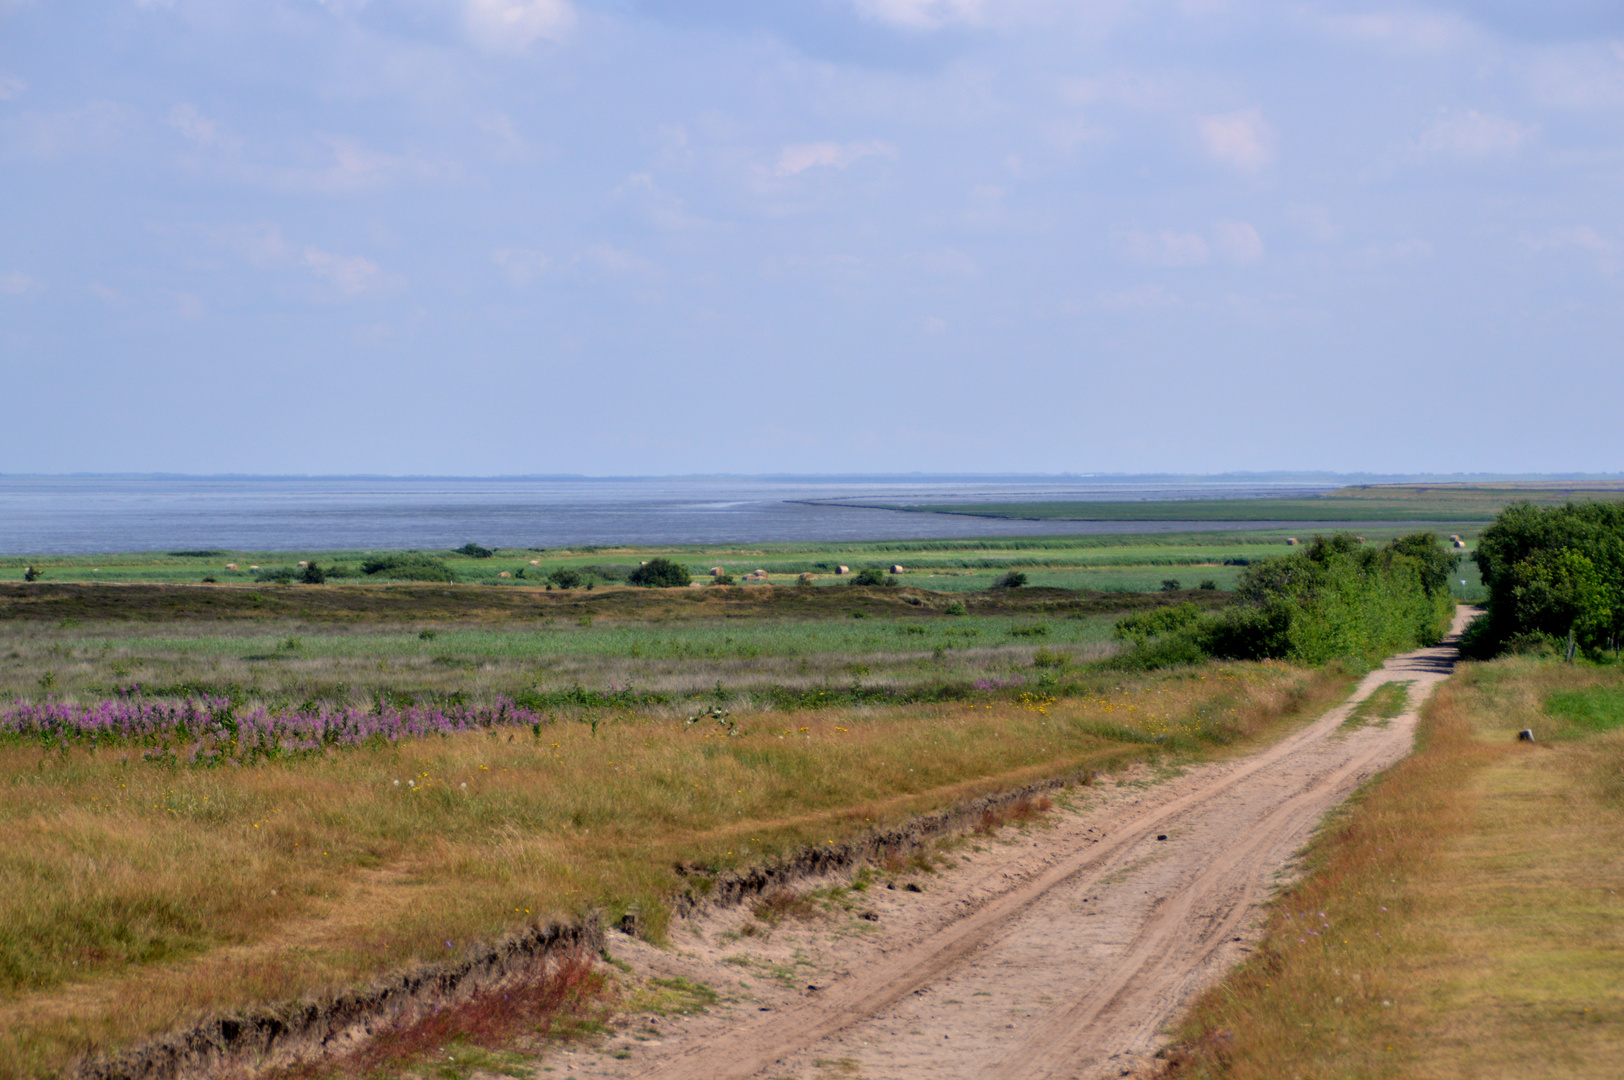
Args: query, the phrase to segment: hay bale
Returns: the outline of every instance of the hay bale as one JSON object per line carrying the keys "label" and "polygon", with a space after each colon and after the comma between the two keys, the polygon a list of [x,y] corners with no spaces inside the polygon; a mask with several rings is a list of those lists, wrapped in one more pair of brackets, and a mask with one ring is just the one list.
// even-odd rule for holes
{"label": "hay bale", "polygon": [[511,573],[507,571],[500,571],[497,576],[500,578],[511,578]]}
{"label": "hay bale", "polygon": [[834,572],[838,575],[844,575],[849,573],[850,571],[849,567],[844,565],[837,565]]}
{"label": "hay bale", "polygon": [[889,572],[894,575],[899,575],[905,572],[904,567],[899,564],[893,564],[891,567]]}
{"label": "hay bale", "polygon": [[720,566],[712,566],[709,571],[709,575],[713,577],[720,577],[725,573],[724,568]]}
{"label": "hay bale", "polygon": [[797,579],[798,584],[803,585],[812,585],[815,580],[815,575],[809,572],[800,574]]}
{"label": "hay bale", "polygon": [[234,563],[225,564],[225,569],[233,572],[238,571],[238,564]]}
{"label": "hay bale", "polygon": [[1298,539],[1294,537],[1290,537],[1286,539],[1286,544],[1289,546],[1297,546],[1299,543]]}

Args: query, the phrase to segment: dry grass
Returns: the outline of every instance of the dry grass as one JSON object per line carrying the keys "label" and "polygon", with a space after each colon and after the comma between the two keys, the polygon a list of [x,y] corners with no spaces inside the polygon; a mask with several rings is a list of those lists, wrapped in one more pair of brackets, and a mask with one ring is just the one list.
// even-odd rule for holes
{"label": "dry grass", "polygon": [[135,752],[0,747],[0,1032],[0,1077],[50,1075],[79,1052],[115,1048],[211,1012],[345,988],[414,962],[442,960],[527,923],[637,906],[652,935],[663,933],[663,898],[682,887],[674,863],[719,870],[847,837],[988,792],[1083,767],[1104,769],[1158,755],[1177,741],[1155,735],[1217,724],[1228,738],[1242,738],[1323,703],[1346,680],[1278,665],[1233,665],[1201,672],[1133,677],[1099,697],[780,714],[749,718],[736,739],[719,726],[617,716],[597,726],[562,722],[531,733],[478,734],[250,767],[170,770],[143,763]]}
{"label": "dry grass", "polygon": [[[1309,1077],[1615,1077],[1624,1058],[1624,865],[1624,807],[1609,785],[1624,753],[1624,732],[1590,735],[1549,716],[1542,707],[1550,694],[1588,685],[1624,692],[1618,672],[1503,660],[1491,665],[1467,665],[1426,706],[1420,751],[1388,773],[1314,843],[1309,877],[1278,901],[1261,954],[1201,1000],[1182,1033],[1186,1041],[1170,1070],[1175,1076],[1248,1078]],[[1528,726],[1540,733],[1540,744],[1517,744],[1514,733]]]}

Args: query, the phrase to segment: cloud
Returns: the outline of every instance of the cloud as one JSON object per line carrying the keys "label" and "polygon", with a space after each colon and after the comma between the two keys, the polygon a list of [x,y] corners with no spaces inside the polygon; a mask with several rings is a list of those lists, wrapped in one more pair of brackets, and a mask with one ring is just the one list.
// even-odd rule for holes
{"label": "cloud", "polygon": [[985,0],[852,0],[860,16],[906,29],[931,30],[953,23],[980,23],[984,19]]}
{"label": "cloud", "polygon": [[1263,118],[1259,109],[1252,108],[1231,113],[1203,118],[1199,126],[1201,141],[1208,152],[1215,160],[1243,171],[1255,172],[1272,163],[1275,157],[1274,148],[1275,137],[1272,129]]}
{"label": "cloud", "polygon": [[1123,245],[1124,254],[1132,261],[1145,265],[1171,267],[1188,267],[1202,265],[1208,261],[1210,250],[1206,241],[1198,234],[1163,230],[1153,233],[1136,231],[1128,234]]}
{"label": "cloud", "polygon": [[1551,250],[1572,247],[1599,253],[1613,253],[1615,246],[1590,225],[1558,228],[1539,235],[1524,235],[1523,242],[1535,251]]}
{"label": "cloud", "polygon": [[916,253],[905,256],[902,261],[906,265],[933,276],[948,278],[967,279],[978,277],[980,272],[974,260],[966,253],[950,247],[942,247],[931,251]]}
{"label": "cloud", "polygon": [[520,288],[526,287],[550,265],[551,260],[541,251],[530,249],[499,249],[493,253],[493,258],[497,265],[501,266],[514,286]]}
{"label": "cloud", "polygon": [[131,123],[130,110],[115,102],[95,101],[76,108],[50,113],[33,112],[22,115],[9,125],[18,134],[20,147],[31,156],[48,159],[109,150],[122,140]]}
{"label": "cloud", "polygon": [[1614,108],[1624,103],[1624,42],[1618,42],[1607,49],[1588,45],[1542,50],[1530,66],[1529,77],[1535,99],[1542,104],[1575,109]]}
{"label": "cloud", "polygon": [[19,271],[15,271],[0,276],[0,293],[11,295],[22,295],[35,290],[39,287],[39,283],[28,275]]}
{"label": "cloud", "polygon": [[705,220],[688,212],[682,199],[663,190],[648,172],[631,175],[611,192],[611,197],[640,205],[650,223],[665,230],[691,229],[708,224]]}
{"label": "cloud", "polygon": [[357,296],[380,284],[383,280],[380,268],[375,262],[360,256],[346,256],[330,253],[308,245],[304,250],[302,258],[303,264],[316,276],[332,285],[338,292],[346,296]]}
{"label": "cloud", "polygon": [[1144,311],[1181,306],[1182,300],[1161,285],[1152,284],[1129,290],[1103,292],[1096,295],[1094,302],[1097,307],[1118,311]]}
{"label": "cloud", "polygon": [[255,267],[268,268],[286,263],[291,257],[292,249],[284,237],[280,226],[267,223],[233,224],[208,227],[202,230],[204,237],[211,242],[228,250]]}
{"label": "cloud", "polygon": [[1213,224],[1213,246],[1222,254],[1235,263],[1245,265],[1260,261],[1264,253],[1263,241],[1256,228],[1248,222],[1223,220]]}
{"label": "cloud", "polygon": [[23,79],[11,76],[0,75],[0,101],[10,101],[20,96],[26,88],[27,84]]}
{"label": "cloud", "polygon": [[867,157],[885,157],[894,159],[898,156],[896,147],[879,139],[847,143],[823,142],[787,145],[782,150],[773,174],[782,177],[792,176],[815,167],[845,168]]}
{"label": "cloud", "polygon": [[1434,254],[1433,244],[1415,237],[1398,241],[1369,245],[1359,250],[1355,256],[1355,262],[1362,265],[1371,266],[1393,263],[1413,262],[1431,259]]}
{"label": "cloud", "polygon": [[494,52],[521,53],[537,40],[563,41],[577,21],[575,10],[566,0],[463,0],[465,26],[470,36],[480,47]]}
{"label": "cloud", "polygon": [[1447,115],[1421,136],[1419,147],[1423,156],[1436,157],[1445,156],[1460,159],[1478,159],[1496,156],[1511,156],[1538,135],[1538,125],[1526,125],[1510,119],[1470,110],[1462,114]]}
{"label": "cloud", "polygon": [[1327,243],[1339,238],[1343,230],[1332,219],[1328,211],[1324,206],[1315,204],[1302,205],[1290,205],[1285,212],[1286,220],[1313,241]]}
{"label": "cloud", "polygon": [[1578,250],[1595,256],[1595,264],[1598,270],[1611,276],[1624,272],[1624,258],[1620,257],[1620,246],[1590,225],[1581,225],[1554,229],[1540,234],[1526,234],[1521,238],[1523,243],[1532,250],[1540,252],[1549,251]]}
{"label": "cloud", "polygon": [[169,125],[190,141],[199,146],[218,146],[234,148],[241,145],[241,141],[215,121],[201,113],[198,109],[190,104],[183,103],[171,109],[168,119]]}
{"label": "cloud", "polygon": [[578,260],[613,276],[624,277],[657,277],[660,273],[658,266],[648,259],[631,252],[601,243],[587,249]]}
{"label": "cloud", "polygon": [[1482,32],[1466,19],[1449,14],[1416,10],[1392,10],[1330,16],[1322,23],[1334,38],[1382,45],[1393,51],[1413,53],[1436,53],[1452,50],[1482,38]]}

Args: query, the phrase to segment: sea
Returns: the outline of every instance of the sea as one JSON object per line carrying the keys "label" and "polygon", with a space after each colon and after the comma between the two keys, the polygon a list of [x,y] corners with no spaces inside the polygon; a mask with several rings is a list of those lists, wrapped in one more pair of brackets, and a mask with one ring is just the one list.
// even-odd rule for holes
{"label": "sea", "polygon": [[0,475],[0,554],[12,556],[210,549],[264,552],[449,548],[472,542],[491,547],[551,548],[589,546],[937,539],[1097,533],[1143,533],[1255,528],[1257,523],[1012,520],[876,508],[871,504],[912,505],[997,502],[1100,501],[1284,497],[1318,494],[1362,479],[1326,474],[1245,474],[1222,476],[856,476],[530,477],[477,478],[348,476]]}

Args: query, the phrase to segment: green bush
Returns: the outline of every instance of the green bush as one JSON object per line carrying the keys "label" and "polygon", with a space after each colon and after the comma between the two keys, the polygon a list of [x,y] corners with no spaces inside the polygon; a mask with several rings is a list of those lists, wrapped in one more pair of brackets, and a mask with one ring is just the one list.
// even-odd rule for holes
{"label": "green bush", "polygon": [[302,576],[302,571],[298,568],[290,566],[265,568],[255,574],[254,581],[261,583],[269,583],[290,584]]}
{"label": "green bush", "polygon": [[25,568],[23,576],[24,582],[32,582],[36,581],[43,576],[43,572],[31,565]]}
{"label": "green bush", "polygon": [[454,582],[455,578],[450,568],[440,559],[418,552],[405,552],[374,557],[364,560],[361,565],[362,573],[366,576],[392,580]]}
{"label": "green bush", "polygon": [[473,558],[484,559],[493,557],[496,553],[493,549],[486,548],[474,542],[470,542],[457,549],[454,553]]}
{"label": "green bush", "polygon": [[630,574],[627,580],[632,584],[645,587],[684,587],[691,583],[691,576],[688,570],[680,564],[662,557],[657,557],[643,564]]}
{"label": "green bush", "polygon": [[1346,658],[1360,667],[1398,651],[1436,643],[1447,629],[1455,607],[1446,585],[1456,562],[1431,533],[1403,537],[1381,549],[1366,547],[1350,534],[1314,538],[1306,550],[1252,564],[1243,572],[1230,605],[1217,614],[1202,614],[1194,605],[1184,604],[1126,616],[1117,623],[1116,636],[1135,643],[1118,661],[1119,666],[1145,668],[1192,662],[1195,655],[1242,659],[1284,658],[1315,665]]}
{"label": "green bush", "polygon": [[1004,574],[990,586],[995,589],[1010,589],[1017,588],[1027,585],[1027,575],[1022,572],[1013,570]]}
{"label": "green bush", "polygon": [[849,583],[852,586],[884,586],[897,584],[895,577],[888,577],[883,569],[876,567],[868,567],[860,570],[852,577]]}
{"label": "green bush", "polygon": [[1215,591],[1218,587],[1214,579],[1207,578],[1200,581],[1198,589],[1205,591]]}
{"label": "green bush", "polygon": [[1182,587],[1181,580],[1174,578],[1163,579],[1161,583],[1161,591],[1179,591]]}
{"label": "green bush", "polygon": [[571,568],[564,567],[553,570],[546,579],[559,588],[564,589],[571,589],[579,587],[585,583],[586,579],[582,574]]}
{"label": "green bush", "polygon": [[325,574],[316,561],[309,561],[300,575],[300,582],[307,584],[324,584],[326,580]]}
{"label": "green bush", "polygon": [[1134,613],[1121,618],[1115,623],[1114,637],[1141,643],[1150,638],[1175,631],[1194,623],[1200,618],[1201,612],[1193,603],[1185,603]]}

